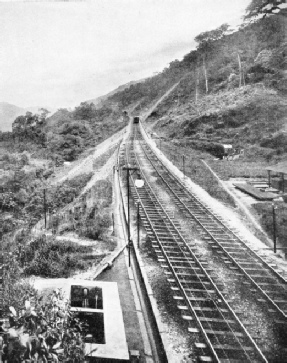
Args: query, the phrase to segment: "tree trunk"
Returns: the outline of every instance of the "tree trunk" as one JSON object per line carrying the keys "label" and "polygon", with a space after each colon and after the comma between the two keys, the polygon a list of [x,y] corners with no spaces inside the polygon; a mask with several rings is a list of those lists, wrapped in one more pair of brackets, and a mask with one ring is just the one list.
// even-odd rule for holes
{"label": "tree trunk", "polygon": [[242,67],[240,56],[239,52],[236,54],[238,55],[239,71],[239,75],[240,77],[239,82],[239,86],[240,88],[243,84],[245,87],[245,79]]}
{"label": "tree trunk", "polygon": [[203,67],[205,78],[205,83],[206,91],[206,95],[208,92],[208,84],[207,71],[205,61],[205,55],[203,58]]}
{"label": "tree trunk", "polygon": [[198,69],[197,72],[195,74],[195,104],[197,104],[198,98]]}

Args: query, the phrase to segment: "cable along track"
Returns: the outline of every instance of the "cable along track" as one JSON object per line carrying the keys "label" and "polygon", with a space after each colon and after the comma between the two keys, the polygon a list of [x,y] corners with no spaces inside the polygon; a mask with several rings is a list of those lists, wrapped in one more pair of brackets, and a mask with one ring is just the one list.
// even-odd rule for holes
{"label": "cable along track", "polygon": [[[187,242],[180,228],[169,214],[152,189],[142,169],[142,161],[135,154],[133,148],[132,142],[126,146],[126,153],[120,153],[120,164],[128,163],[141,169],[141,175],[145,182],[144,187],[139,189],[134,187],[134,179],[131,175],[133,200],[140,202],[140,215],[162,267],[163,267],[168,278],[175,302],[182,313],[182,317],[188,322],[188,329],[190,333],[198,334],[199,342],[195,344],[198,351],[199,361],[232,362],[268,362],[260,350],[233,311],[208,274],[207,268],[198,259]],[[203,337],[206,343],[201,343]],[[122,159],[126,156],[126,161]]]}
{"label": "cable along track", "polygon": [[[245,244],[243,240],[232,231],[193,194],[187,190],[180,180],[170,173],[168,170],[158,158],[147,144],[141,141],[142,149],[161,179],[165,184],[173,195],[178,207],[188,216],[193,218],[206,234],[205,239],[215,248],[219,248],[228,258],[244,275],[273,307],[282,315],[284,319],[287,317],[287,281],[276,271],[259,256]],[[137,137],[141,140],[143,139],[138,130]]]}

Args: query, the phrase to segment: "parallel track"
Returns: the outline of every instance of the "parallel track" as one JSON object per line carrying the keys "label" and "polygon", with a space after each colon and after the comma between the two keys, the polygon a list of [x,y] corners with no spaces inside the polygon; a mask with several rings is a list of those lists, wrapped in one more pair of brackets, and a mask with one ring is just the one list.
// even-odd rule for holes
{"label": "parallel track", "polygon": [[[284,319],[287,317],[287,282],[273,267],[269,265],[254,251],[247,246],[244,241],[225,225],[225,223],[210,210],[193,194],[187,190],[179,179],[172,175],[159,159],[155,155],[147,144],[141,141],[142,149],[159,176],[173,195],[174,199],[178,206],[187,216],[192,218],[199,225],[206,235],[205,239],[209,241],[214,247],[222,251],[228,260],[237,268],[241,271],[248,280],[257,290],[267,302],[271,304],[274,309],[281,314]],[[142,141],[142,136],[137,132],[138,139]]]}
{"label": "parallel track", "polygon": [[[193,251],[194,247],[189,245],[182,230],[170,215],[153,190],[142,170],[141,174],[145,181],[144,189],[131,188],[135,200],[140,202],[140,213],[148,234],[151,239],[159,260],[166,273],[178,307],[181,311],[183,317],[188,323],[190,333],[198,334],[198,341],[195,345],[198,350],[199,361],[230,362],[266,362],[265,357],[237,317],[210,277],[206,266],[198,259]],[[132,140],[120,157],[120,165],[128,163],[142,169],[143,158],[139,158],[134,152]]]}

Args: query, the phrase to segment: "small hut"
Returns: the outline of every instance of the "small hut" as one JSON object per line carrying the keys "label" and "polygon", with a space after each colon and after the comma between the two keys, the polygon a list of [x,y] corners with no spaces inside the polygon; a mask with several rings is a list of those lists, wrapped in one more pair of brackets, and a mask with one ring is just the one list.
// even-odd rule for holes
{"label": "small hut", "polygon": [[[287,181],[285,177],[286,174],[287,176],[287,161],[286,161],[273,166],[270,166],[266,167],[266,169],[268,173],[268,184],[270,189],[271,186],[285,193],[285,190],[287,190]],[[275,176],[278,178],[274,178],[273,179],[271,178]]]}

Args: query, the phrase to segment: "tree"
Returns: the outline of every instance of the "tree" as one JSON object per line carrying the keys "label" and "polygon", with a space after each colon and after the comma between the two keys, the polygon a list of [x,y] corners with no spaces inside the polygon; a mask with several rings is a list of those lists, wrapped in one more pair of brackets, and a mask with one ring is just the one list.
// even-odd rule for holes
{"label": "tree", "polygon": [[94,116],[96,109],[94,104],[92,103],[85,102],[81,102],[80,106],[76,107],[74,113],[74,118],[76,119],[87,120],[91,121],[91,120]]}
{"label": "tree", "polygon": [[229,27],[230,26],[226,23],[223,24],[214,30],[203,32],[201,33],[194,38],[197,43],[199,43],[199,45],[197,49],[200,49],[201,44],[208,43],[210,43],[219,39],[226,33]]}
{"label": "tree", "polygon": [[45,135],[42,130],[44,124],[46,120],[46,116],[50,112],[45,109],[40,109],[41,114],[33,114],[30,112],[26,112],[25,116],[18,116],[15,120],[12,125],[12,132],[17,136],[19,141],[23,141],[28,139],[37,143],[43,143],[45,140]]}
{"label": "tree", "polygon": [[261,16],[265,17],[269,14],[274,14],[279,12],[284,8],[286,8],[287,0],[252,0],[248,7],[246,8],[246,12],[245,19],[249,19],[254,17]]}
{"label": "tree", "polygon": [[207,31],[199,34],[199,35],[195,37],[195,41],[199,44],[197,48],[198,52],[202,55],[202,63],[205,80],[205,85],[206,93],[208,93],[209,89],[208,84],[208,80],[206,63],[209,52],[210,54],[211,52],[213,47],[213,43],[221,38],[227,31],[229,27],[227,23],[223,24],[219,27],[211,31]]}
{"label": "tree", "polygon": [[26,120],[25,116],[18,116],[14,121],[12,124],[12,130],[13,134],[15,134],[18,138],[20,141],[23,137],[23,134],[25,129],[26,121]]}
{"label": "tree", "polygon": [[243,84],[245,87],[245,80],[244,71],[242,67],[241,56],[240,58],[240,53],[238,50],[237,54],[239,67],[239,86],[240,88]]}
{"label": "tree", "polygon": [[40,108],[39,111],[40,111],[40,115],[38,115],[37,121],[37,125],[43,125],[45,122],[49,113],[51,112],[49,111],[48,110],[44,108]]}

